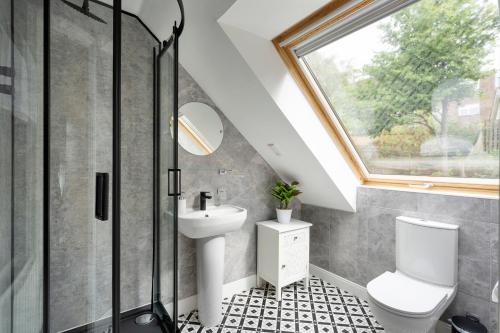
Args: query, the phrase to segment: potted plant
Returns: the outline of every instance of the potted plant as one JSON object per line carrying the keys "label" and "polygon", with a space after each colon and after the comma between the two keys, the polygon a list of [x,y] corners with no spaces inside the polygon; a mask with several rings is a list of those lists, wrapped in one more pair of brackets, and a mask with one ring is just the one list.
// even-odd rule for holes
{"label": "potted plant", "polygon": [[279,208],[276,208],[277,214],[277,218],[279,223],[289,223],[291,219],[292,209],[289,209],[288,206],[292,199],[302,193],[297,187],[300,184],[296,181],[294,181],[290,184],[282,181],[277,181],[273,188],[271,193],[280,203]]}

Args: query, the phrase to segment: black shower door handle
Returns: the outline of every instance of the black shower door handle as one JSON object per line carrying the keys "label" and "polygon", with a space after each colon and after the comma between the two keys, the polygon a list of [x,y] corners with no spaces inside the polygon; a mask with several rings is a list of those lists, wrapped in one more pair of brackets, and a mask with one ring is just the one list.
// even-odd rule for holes
{"label": "black shower door handle", "polygon": [[95,212],[95,218],[102,221],[108,221],[109,193],[109,173],[96,173],[96,189]]}
{"label": "black shower door handle", "polygon": [[[168,169],[168,185],[167,183],[168,191],[168,196],[180,196],[181,194],[181,169]],[[177,192],[175,192],[175,182],[177,182]],[[173,177],[174,181],[171,180],[173,175]]]}

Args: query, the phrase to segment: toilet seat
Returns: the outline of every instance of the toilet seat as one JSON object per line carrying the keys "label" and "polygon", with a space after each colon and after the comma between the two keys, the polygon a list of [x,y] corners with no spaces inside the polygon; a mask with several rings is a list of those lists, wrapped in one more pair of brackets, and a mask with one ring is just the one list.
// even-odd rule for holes
{"label": "toilet seat", "polygon": [[367,288],[368,294],[373,301],[388,311],[402,316],[416,318],[428,317],[441,307],[453,293],[454,288],[435,285],[412,278],[399,272],[393,273],[389,272],[384,273],[368,283]]}

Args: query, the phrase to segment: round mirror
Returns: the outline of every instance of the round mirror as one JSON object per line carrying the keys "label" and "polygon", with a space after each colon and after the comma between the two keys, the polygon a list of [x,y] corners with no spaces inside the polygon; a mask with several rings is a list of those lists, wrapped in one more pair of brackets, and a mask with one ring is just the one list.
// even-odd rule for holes
{"label": "round mirror", "polygon": [[[196,155],[208,155],[216,151],[223,139],[223,126],[220,118],[216,111],[206,104],[196,102],[192,102],[183,105],[179,108],[178,129],[178,136],[179,144],[187,151]],[[171,132],[174,130],[171,125]]]}

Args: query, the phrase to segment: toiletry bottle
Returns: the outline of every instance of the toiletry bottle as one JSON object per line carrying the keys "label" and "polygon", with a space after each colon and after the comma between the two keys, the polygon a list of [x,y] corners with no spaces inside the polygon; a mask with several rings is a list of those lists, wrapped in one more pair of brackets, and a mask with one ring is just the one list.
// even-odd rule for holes
{"label": "toiletry bottle", "polygon": [[181,195],[179,196],[178,207],[178,214],[181,215],[185,214],[186,212],[186,202],[185,195],[184,197],[185,192],[181,192]]}
{"label": "toiletry bottle", "polygon": [[221,187],[222,188],[218,188],[217,191],[215,203],[216,206],[218,206],[222,205],[227,198],[226,192],[225,188]]}

